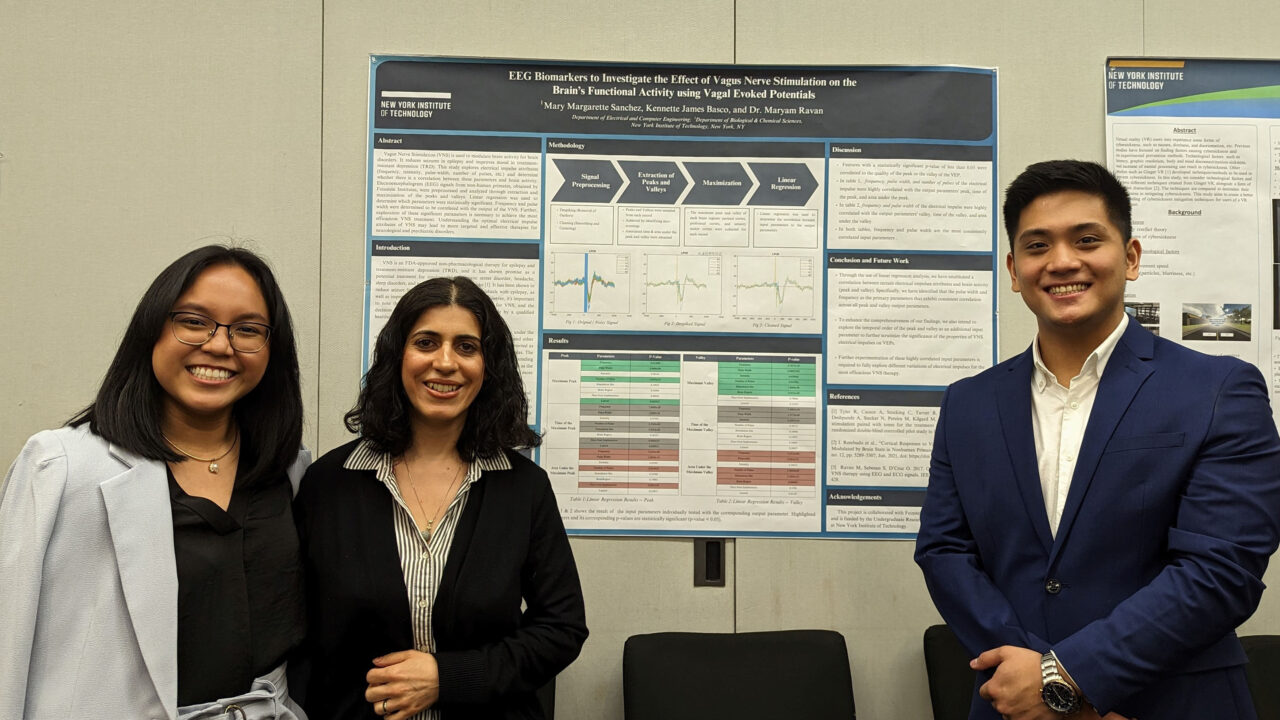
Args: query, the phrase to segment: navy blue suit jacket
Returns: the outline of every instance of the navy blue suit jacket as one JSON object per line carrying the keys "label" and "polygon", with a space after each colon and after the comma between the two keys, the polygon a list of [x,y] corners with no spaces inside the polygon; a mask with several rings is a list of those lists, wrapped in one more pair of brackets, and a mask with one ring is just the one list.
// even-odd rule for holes
{"label": "navy blue suit jacket", "polygon": [[[1242,667],[1246,660],[1233,629],[1255,611],[1264,587],[1261,578],[1280,535],[1280,446],[1263,379],[1256,368],[1237,359],[1204,355],[1157,337],[1131,321],[1103,372],[1056,537],[1050,531],[1040,483],[1031,418],[1032,355],[1030,350],[947,389],[940,412],[915,555],[939,612],[972,654],[1006,644],[1044,651],[1051,647],[1097,709],[1140,718],[1254,718]],[[975,694],[971,718],[1000,717]]]}

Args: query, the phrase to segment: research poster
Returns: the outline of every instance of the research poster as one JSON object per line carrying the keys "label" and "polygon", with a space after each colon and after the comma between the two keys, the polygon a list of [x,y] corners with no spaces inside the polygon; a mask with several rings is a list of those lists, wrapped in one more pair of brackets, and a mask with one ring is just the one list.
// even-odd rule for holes
{"label": "research poster", "polygon": [[793,67],[631,65],[374,56],[370,73],[364,358],[398,298],[418,282],[439,275],[469,275],[493,297],[514,335],[533,425],[544,437],[534,456],[550,476],[567,529],[577,534],[910,538],[915,535],[942,388],[991,365],[995,358],[995,262],[996,75],[992,69],[960,67]]}
{"label": "research poster", "polygon": [[1131,316],[1156,333],[1204,352],[1239,357],[1257,365],[1268,378],[1273,394],[1280,385],[1280,365],[1275,361],[1280,273],[1276,260],[1280,236],[1280,61],[1110,58],[1106,67],[1108,164],[1129,189],[1133,203],[1134,235],[1143,245],[1140,281],[1129,284],[1125,300]]}

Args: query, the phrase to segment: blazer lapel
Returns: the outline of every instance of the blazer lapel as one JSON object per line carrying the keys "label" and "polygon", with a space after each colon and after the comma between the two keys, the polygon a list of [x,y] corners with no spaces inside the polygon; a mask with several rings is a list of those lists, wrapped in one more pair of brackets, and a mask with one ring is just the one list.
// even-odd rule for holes
{"label": "blazer lapel", "polygon": [[126,604],[143,658],[159,696],[171,720],[177,716],[177,574],[173,548],[172,514],[163,463],[142,458],[113,445],[110,451],[130,469],[101,483],[100,488],[103,496]]}
{"label": "blazer lapel", "polygon": [[464,508],[455,528],[453,540],[448,552],[437,593],[437,601],[433,611],[433,626],[437,628],[447,627],[455,621],[456,611],[454,604],[454,588],[467,557],[470,544],[474,536],[483,504],[487,485],[485,476],[483,476],[471,485]]}
{"label": "blazer lapel", "polygon": [[1085,431],[1050,561],[1054,563],[1072,527],[1091,484],[1105,448],[1136,394],[1153,371],[1148,362],[1153,355],[1154,336],[1131,320],[1108,362],[1100,380],[1095,401]]}
{"label": "blazer lapel", "polygon": [[1008,371],[997,379],[996,398],[1001,428],[1014,472],[1015,482],[1036,535],[1046,553],[1050,550],[1053,540],[1049,525],[1039,476],[1032,422],[1031,388],[1032,356],[1030,348],[1008,365]]}

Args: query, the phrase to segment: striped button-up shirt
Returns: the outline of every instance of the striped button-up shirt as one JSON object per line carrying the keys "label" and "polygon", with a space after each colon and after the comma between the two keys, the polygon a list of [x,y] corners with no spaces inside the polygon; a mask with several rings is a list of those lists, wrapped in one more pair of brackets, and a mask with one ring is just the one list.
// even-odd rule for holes
{"label": "striped button-up shirt", "polygon": [[[426,538],[417,528],[410,510],[401,494],[393,469],[395,457],[377,451],[362,440],[344,463],[345,468],[353,470],[373,470],[378,478],[387,488],[394,500],[395,536],[410,607],[415,649],[428,654],[435,651],[435,640],[431,625],[433,605],[456,528],[468,498],[471,487],[485,471],[508,470],[512,466],[504,454],[477,459],[469,468],[455,496],[438,524]],[[440,711],[429,709],[414,716],[411,720],[440,720]]]}

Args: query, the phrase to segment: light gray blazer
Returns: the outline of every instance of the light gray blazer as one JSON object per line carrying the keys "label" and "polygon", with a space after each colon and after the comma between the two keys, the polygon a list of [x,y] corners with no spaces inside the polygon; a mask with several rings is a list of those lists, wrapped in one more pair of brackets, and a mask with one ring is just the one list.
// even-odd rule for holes
{"label": "light gray blazer", "polygon": [[[92,434],[86,425],[40,432],[29,440],[9,470],[0,495],[0,653],[5,669],[0,675],[0,719],[97,717],[177,720],[177,578],[169,491],[164,462],[139,457]],[[303,448],[289,472],[295,490],[311,454]]]}

